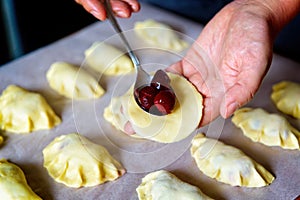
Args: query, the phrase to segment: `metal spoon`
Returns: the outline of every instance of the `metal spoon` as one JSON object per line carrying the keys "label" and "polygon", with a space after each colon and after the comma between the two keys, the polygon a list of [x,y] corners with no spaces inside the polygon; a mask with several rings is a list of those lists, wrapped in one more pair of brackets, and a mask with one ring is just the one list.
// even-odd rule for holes
{"label": "metal spoon", "polygon": [[110,0],[106,0],[105,4],[106,8],[107,16],[110,21],[111,24],[114,29],[119,35],[125,45],[125,46],[130,57],[136,69],[137,73],[135,85],[134,84],[134,89],[136,89],[146,84],[149,84],[151,77],[142,67],[139,60],[131,48],[121,28],[113,14],[112,8],[111,7]]}
{"label": "metal spoon", "polygon": [[[144,86],[149,85],[151,84],[151,80],[153,81],[157,81],[158,77],[162,77],[162,81],[165,82],[170,82],[169,78],[165,71],[161,70],[158,70],[154,75],[152,80],[152,76],[145,71],[142,67],[139,60],[133,51],[126,38],[122,30],[115,17],[114,16],[110,2],[110,0],[106,0],[104,4],[106,9],[107,17],[115,31],[117,32],[122,40],[131,59],[137,72],[136,79],[134,86],[134,96],[137,103],[141,106],[139,100],[138,101],[139,97],[138,94],[140,89]],[[172,91],[171,87],[168,83],[167,85],[163,85],[168,88]]]}

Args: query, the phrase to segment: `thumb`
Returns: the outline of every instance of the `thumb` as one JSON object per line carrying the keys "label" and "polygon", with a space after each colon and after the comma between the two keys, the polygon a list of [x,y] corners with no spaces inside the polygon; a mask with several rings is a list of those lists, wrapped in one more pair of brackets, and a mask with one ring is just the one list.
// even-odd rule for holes
{"label": "thumb", "polygon": [[183,74],[182,63],[183,62],[179,61],[175,63],[166,68],[166,71],[169,72],[176,74],[182,75]]}

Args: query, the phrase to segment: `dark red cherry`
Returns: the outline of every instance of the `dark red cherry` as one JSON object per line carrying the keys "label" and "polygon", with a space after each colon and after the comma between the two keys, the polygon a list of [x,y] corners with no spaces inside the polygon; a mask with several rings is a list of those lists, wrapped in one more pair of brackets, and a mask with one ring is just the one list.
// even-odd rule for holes
{"label": "dark red cherry", "polygon": [[143,86],[139,91],[138,100],[141,106],[147,111],[149,110],[152,105],[153,107],[154,101],[154,99],[158,92],[156,89],[150,86]]}
{"label": "dark red cherry", "polygon": [[175,103],[175,97],[174,93],[170,90],[162,90],[155,96],[154,100],[154,104],[159,111],[164,115],[171,113],[172,109],[173,110]]}

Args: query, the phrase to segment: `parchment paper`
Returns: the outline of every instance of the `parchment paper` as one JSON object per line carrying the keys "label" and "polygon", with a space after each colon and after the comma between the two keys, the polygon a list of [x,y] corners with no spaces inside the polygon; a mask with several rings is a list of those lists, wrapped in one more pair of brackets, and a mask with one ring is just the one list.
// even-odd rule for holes
{"label": "parchment paper", "polygon": [[[118,131],[103,119],[103,109],[108,105],[111,98],[118,95],[127,90],[132,83],[134,76],[110,77],[98,76],[100,83],[106,90],[106,94],[100,99],[85,101],[72,101],[60,96],[49,87],[45,75],[51,64],[56,61],[65,61],[85,67],[84,52],[93,42],[106,40],[120,48],[123,46],[108,22],[98,22],[88,27],[52,44],[5,65],[0,68],[0,91],[4,90],[9,84],[16,84],[29,90],[41,93],[62,119],[62,124],[49,131],[39,131],[23,135],[5,133],[5,142],[0,151],[0,157],[5,158],[15,163],[22,168],[31,187],[42,199],[98,199],[129,200],[138,199],[135,189],[140,183],[142,178],[149,172],[161,169],[167,169],[184,181],[197,186],[205,193],[214,199],[250,199],[291,200],[300,194],[300,154],[298,150],[284,150],[278,147],[268,147],[251,142],[231,123],[231,119],[224,120],[220,118],[197,131],[206,133],[208,137],[218,138],[224,142],[239,148],[266,168],[276,176],[276,180],[268,187],[250,189],[230,186],[216,181],[207,177],[199,171],[190,155],[189,149],[190,141],[194,133],[189,138],[173,144],[161,144],[149,141],[133,139]],[[43,165],[42,151],[55,137],[74,132],[78,132],[94,142],[106,147],[113,156],[122,163],[127,170],[126,174],[114,182],[109,182],[95,187],[75,189],[56,182],[49,176]],[[159,9],[143,4],[141,12],[134,14],[132,18],[119,20],[123,29],[128,30],[127,35],[130,41],[147,70],[151,71],[153,67],[163,68],[180,59],[184,52],[178,54],[157,49],[153,50],[136,38],[131,30],[135,22],[151,18],[170,25],[181,33],[183,38],[189,42],[197,38],[203,26]],[[257,94],[247,106],[261,107],[270,112],[279,113],[270,99],[272,85],[282,80],[300,81],[299,73],[300,64],[280,56],[274,55],[272,66]],[[300,129],[300,121],[285,116],[296,128]]]}

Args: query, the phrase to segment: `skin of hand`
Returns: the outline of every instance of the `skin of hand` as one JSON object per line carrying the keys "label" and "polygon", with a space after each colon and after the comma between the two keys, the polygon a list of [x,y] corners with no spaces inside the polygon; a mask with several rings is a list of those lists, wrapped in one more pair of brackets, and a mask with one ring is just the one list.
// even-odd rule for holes
{"label": "skin of hand", "polygon": [[[119,17],[124,18],[128,18],[131,16],[132,12],[138,12],[140,9],[140,5],[138,1],[136,0],[110,0],[113,12]],[[103,4],[104,0],[75,0],[77,3],[82,5],[86,11],[87,11],[93,15],[93,16],[102,21],[106,19],[106,13],[105,8]]]}
{"label": "skin of hand", "polygon": [[[300,11],[300,1],[288,0],[274,0],[266,1],[244,0],[237,0],[230,3],[214,16],[212,20],[206,25],[197,39],[187,53],[183,59],[169,67],[167,71],[182,75],[188,79],[198,90],[204,97],[204,106],[203,117],[198,127],[206,125],[220,115],[227,119],[238,108],[250,101],[258,89],[271,64],[273,43],[277,33]],[[133,135],[134,131],[128,122],[124,128],[126,133]]]}
{"label": "skin of hand", "polygon": [[[275,11],[278,5],[273,4],[269,5],[262,4],[261,1],[241,1],[232,2],[226,6],[218,13],[214,17],[204,28],[201,33],[184,58],[167,69],[168,71],[180,74],[186,77],[198,90],[204,97],[204,106],[203,117],[199,126],[204,126],[220,115],[225,118],[229,117],[235,110],[251,100],[258,89],[271,63],[272,55],[273,42],[277,32],[281,29],[284,24],[297,13],[297,9],[291,10],[291,15],[284,20],[277,20],[274,16]],[[211,64],[208,60],[211,60]]]}

